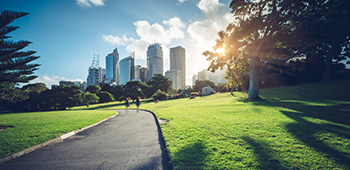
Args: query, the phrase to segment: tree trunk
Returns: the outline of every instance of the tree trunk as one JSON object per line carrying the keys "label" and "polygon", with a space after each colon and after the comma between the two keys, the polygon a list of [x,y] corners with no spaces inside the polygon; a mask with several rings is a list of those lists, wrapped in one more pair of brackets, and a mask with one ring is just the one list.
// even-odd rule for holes
{"label": "tree trunk", "polygon": [[333,55],[333,51],[332,47],[334,46],[330,47],[326,57],[325,64],[325,66],[323,76],[321,80],[321,82],[327,82],[331,81],[331,71],[332,63]]}
{"label": "tree trunk", "polygon": [[258,68],[259,60],[258,60],[259,58],[255,56],[250,56],[251,69],[250,74],[249,90],[248,98],[249,100],[260,99],[259,94],[259,70]]}

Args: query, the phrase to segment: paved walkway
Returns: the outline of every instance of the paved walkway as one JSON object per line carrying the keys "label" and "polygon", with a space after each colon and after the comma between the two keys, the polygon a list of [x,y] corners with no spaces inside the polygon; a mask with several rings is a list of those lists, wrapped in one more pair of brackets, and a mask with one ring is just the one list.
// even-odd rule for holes
{"label": "paved walkway", "polygon": [[34,169],[38,170],[49,169],[80,169],[84,170],[93,169],[121,169],[169,169],[168,158],[164,149],[164,145],[153,115],[145,111],[136,112],[136,110],[129,110],[126,112],[123,110],[119,110],[119,115],[95,127],[88,129],[73,136],[59,143],[48,146],[0,165],[0,169],[4,169],[8,170],[15,169]]}

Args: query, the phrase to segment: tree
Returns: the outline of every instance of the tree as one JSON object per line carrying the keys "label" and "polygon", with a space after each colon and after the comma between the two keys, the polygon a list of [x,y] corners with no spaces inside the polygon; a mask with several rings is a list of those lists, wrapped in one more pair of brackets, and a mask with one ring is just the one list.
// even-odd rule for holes
{"label": "tree", "polygon": [[113,95],[106,91],[100,91],[100,93],[99,91],[97,95],[100,99],[99,103],[100,102],[101,103],[105,103],[110,102],[115,100],[113,96]]}
{"label": "tree", "polygon": [[97,94],[101,89],[101,87],[97,85],[89,85],[86,89],[86,91],[92,93]]}
{"label": "tree", "polygon": [[105,91],[111,93],[112,87],[108,84],[103,84],[101,88],[101,91]]}
{"label": "tree", "polygon": [[88,108],[90,104],[97,103],[99,102],[99,98],[96,94],[88,92],[87,92],[82,95],[83,101],[87,106]]}
{"label": "tree", "polygon": [[7,34],[19,28],[18,26],[9,26],[14,20],[24,16],[29,14],[28,13],[8,11],[1,11],[0,14],[0,88],[4,86],[4,84],[9,83],[25,83],[36,78],[37,76],[32,75],[39,65],[40,64],[32,64],[31,62],[39,58],[38,56],[34,56],[35,51],[19,51],[21,50],[29,45],[32,42],[26,41],[12,41],[7,39],[12,37],[5,34]]}
{"label": "tree", "polygon": [[[340,32],[338,38],[343,39],[349,34],[348,27],[344,28],[344,22],[340,21],[333,17],[334,22],[330,20],[323,22],[326,17],[335,13],[342,16],[341,18],[348,22],[349,16],[345,4],[348,5],[349,2],[345,0],[335,0],[331,1],[325,0],[302,0],[298,1],[288,0],[233,0],[230,5],[235,21],[227,26],[225,31],[219,32],[219,37],[214,47],[214,51],[206,51],[203,53],[211,63],[209,67],[212,71],[225,68],[230,72],[230,77],[240,77],[249,71],[249,99],[259,99],[259,81],[264,76],[260,73],[267,72],[268,69],[276,69],[275,72],[282,72],[280,67],[271,67],[271,61],[283,61],[284,66],[291,58],[299,56],[317,48],[324,50],[330,47],[330,43],[326,43],[324,37],[327,33],[324,31],[314,31],[318,29],[324,29],[330,32],[334,32],[328,23],[334,23],[334,27],[345,32]],[[336,12],[338,8],[342,8],[339,13]],[[320,47],[320,43],[325,44]],[[222,48],[225,52],[220,52]]]}
{"label": "tree", "polygon": [[129,98],[136,99],[139,95],[142,98],[146,97],[145,96],[145,92],[148,90],[149,86],[145,83],[140,81],[130,81],[124,86],[124,90],[123,95],[125,97],[131,97]]}
{"label": "tree", "polygon": [[149,92],[149,96],[153,95],[158,89],[166,93],[170,92],[172,89],[172,82],[169,78],[164,76],[160,74],[155,74],[147,83],[150,87]]}
{"label": "tree", "polygon": [[194,85],[193,86],[193,91],[196,92],[201,92],[202,88],[206,86],[208,86],[214,89],[216,88],[215,83],[211,82],[213,81],[207,80],[196,80]]}
{"label": "tree", "polygon": [[159,88],[152,96],[153,99],[156,100],[163,100],[167,99],[167,95],[163,90],[162,92]]}
{"label": "tree", "polygon": [[113,86],[111,89],[110,93],[114,96],[115,100],[119,101],[123,101],[124,100],[123,93],[123,87],[121,86]]}

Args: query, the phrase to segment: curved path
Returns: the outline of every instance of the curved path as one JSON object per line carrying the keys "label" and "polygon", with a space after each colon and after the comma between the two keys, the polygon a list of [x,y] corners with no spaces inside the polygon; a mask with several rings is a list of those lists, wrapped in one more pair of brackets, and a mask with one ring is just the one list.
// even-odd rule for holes
{"label": "curved path", "polygon": [[83,170],[92,169],[136,169],[170,169],[168,158],[165,149],[163,141],[158,124],[152,113],[144,111],[136,112],[136,110],[118,110],[119,115],[99,125],[81,132],[67,139],[62,142],[44,147],[28,154],[0,165],[0,169],[38,169],[36,170],[45,169],[85,169]]}

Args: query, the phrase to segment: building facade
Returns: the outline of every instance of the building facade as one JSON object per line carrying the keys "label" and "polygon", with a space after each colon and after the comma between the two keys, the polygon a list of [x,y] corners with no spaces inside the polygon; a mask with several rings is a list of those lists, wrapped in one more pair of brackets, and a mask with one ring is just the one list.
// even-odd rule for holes
{"label": "building facade", "polygon": [[178,47],[170,48],[170,70],[172,70],[177,69],[175,70],[180,70],[181,74],[177,75],[179,76],[178,80],[180,81],[178,84],[177,88],[185,88],[186,84],[186,53],[185,48],[184,48],[180,46],[176,46]]}
{"label": "building facade", "polygon": [[163,51],[161,45],[159,44],[160,43],[150,44],[147,50],[147,60],[148,76],[148,80],[152,78],[155,74],[162,74],[163,76]]}
{"label": "building facade", "polygon": [[141,80],[141,76],[140,73],[141,65],[136,65],[134,68],[134,80]]}
{"label": "building facade", "polygon": [[113,62],[114,64],[113,59],[113,54],[111,53],[112,54],[108,54],[106,57],[106,83],[111,84],[114,80],[114,72],[113,74],[114,69]]}
{"label": "building facade", "polygon": [[134,51],[131,55],[123,59],[119,62],[120,76],[120,85],[124,85],[128,82],[134,79],[135,74],[134,61]]}
{"label": "building facade", "polygon": [[140,70],[140,79],[142,82],[146,82],[148,77],[148,69],[145,67],[141,67]]}
{"label": "building facade", "polygon": [[181,70],[173,69],[174,70],[169,70],[165,72],[165,76],[171,79],[172,81],[172,85],[173,89],[177,89],[182,88],[181,85],[182,87],[181,82],[182,84],[181,77],[182,73]]}
{"label": "building facade", "polygon": [[95,84],[98,85],[102,80],[102,69],[99,67],[100,68],[90,67],[88,71],[87,84],[87,86]]}

